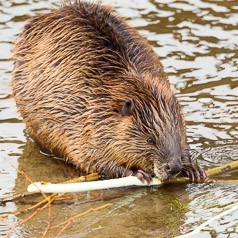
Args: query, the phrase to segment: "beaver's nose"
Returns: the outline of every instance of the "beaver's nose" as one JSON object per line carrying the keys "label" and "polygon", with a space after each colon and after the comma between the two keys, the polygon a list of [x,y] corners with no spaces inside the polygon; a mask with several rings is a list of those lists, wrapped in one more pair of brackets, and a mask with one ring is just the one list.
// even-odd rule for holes
{"label": "beaver's nose", "polygon": [[165,167],[166,172],[170,175],[172,175],[172,176],[177,174],[181,172],[182,170],[182,165],[180,161],[172,160],[170,160]]}

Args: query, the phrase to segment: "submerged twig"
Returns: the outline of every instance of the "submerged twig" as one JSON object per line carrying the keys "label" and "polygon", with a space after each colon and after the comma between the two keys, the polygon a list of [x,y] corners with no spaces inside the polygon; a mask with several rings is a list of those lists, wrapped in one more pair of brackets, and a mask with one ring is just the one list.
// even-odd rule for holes
{"label": "submerged twig", "polygon": [[42,236],[42,238],[46,237],[47,234],[51,226],[51,202],[48,207],[48,224]]}
{"label": "submerged twig", "polygon": [[57,200],[57,201],[59,200],[63,200],[68,199],[68,197],[64,197],[65,194],[61,194],[60,196],[57,194],[55,193],[53,194],[49,196],[48,196],[41,201],[31,207],[28,208],[18,212],[14,213],[14,215],[19,216],[17,215],[21,215],[30,211],[37,208],[46,203],[47,203],[52,200],[52,201]]}
{"label": "submerged twig", "polygon": [[[18,173],[24,176],[25,178],[29,183],[34,183],[32,181],[25,172],[18,169],[17,168]],[[47,195],[45,195],[44,191],[43,193],[40,189],[37,191],[41,193],[44,198],[45,196],[45,199],[47,199]]]}
{"label": "submerged twig", "polygon": [[215,216],[203,223],[199,226],[193,231],[184,235],[178,236],[175,238],[189,238],[193,235],[199,234],[203,228],[204,228],[208,225],[213,221],[225,216],[226,215],[231,213],[236,210],[238,210],[238,203],[234,203],[236,204],[232,204],[230,209],[227,210]]}
{"label": "submerged twig", "polygon": [[57,237],[59,237],[67,227],[71,224],[73,220],[79,217],[85,216],[86,215],[91,212],[100,210],[107,207],[113,205],[110,203],[108,203],[104,205],[99,207],[94,208],[90,208],[90,209],[82,213],[76,215],[70,218],[65,221],[58,224],[50,228],[50,230],[56,229],[57,228],[61,226],[64,226],[56,236]]}
{"label": "submerged twig", "polygon": [[33,192],[26,192],[26,193],[15,195],[8,197],[4,198],[0,198],[0,203],[1,203],[11,202],[28,196],[35,195],[37,194]]}
{"label": "submerged twig", "polygon": [[55,197],[53,197],[49,199],[47,203],[48,204],[46,204],[42,207],[38,208],[27,218],[17,224],[16,227],[19,226],[20,226],[25,223],[31,219],[41,211],[48,207],[48,205],[54,201]]}

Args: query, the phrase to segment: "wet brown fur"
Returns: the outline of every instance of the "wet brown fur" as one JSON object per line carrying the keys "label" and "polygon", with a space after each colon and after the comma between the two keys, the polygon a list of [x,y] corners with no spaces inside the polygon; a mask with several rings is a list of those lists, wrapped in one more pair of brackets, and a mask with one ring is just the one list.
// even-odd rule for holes
{"label": "wet brown fur", "polygon": [[[15,44],[14,55],[15,67],[13,73],[13,94],[20,112],[31,136],[40,146],[56,156],[64,157],[66,161],[74,164],[80,169],[88,173],[98,172],[108,177],[119,177],[127,175],[127,171],[142,170],[154,176],[154,165],[160,173],[167,161],[175,157],[179,159],[187,152],[185,121],[179,104],[171,89],[159,59],[151,47],[137,31],[133,29],[119,16],[112,12],[110,8],[102,5],[78,1],[74,4],[69,3],[57,10],[53,10],[51,13],[31,18],[18,38]],[[121,109],[127,99],[133,99],[136,108],[131,116],[122,116]],[[148,138],[155,140],[153,145],[147,143]],[[190,163],[190,158],[184,161]]]}

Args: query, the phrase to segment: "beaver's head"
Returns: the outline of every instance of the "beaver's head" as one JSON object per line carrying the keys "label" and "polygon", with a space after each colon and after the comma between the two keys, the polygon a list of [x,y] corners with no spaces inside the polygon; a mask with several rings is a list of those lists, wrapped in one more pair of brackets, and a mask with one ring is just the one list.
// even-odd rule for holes
{"label": "beaver's head", "polygon": [[163,180],[166,180],[174,177],[182,171],[182,157],[188,153],[186,142],[187,140],[185,123],[182,111],[177,99],[168,86],[162,84],[157,86],[155,85],[146,84],[142,90],[134,84],[129,91],[125,89],[125,93],[128,97],[121,101],[120,108],[120,122],[117,128],[116,141],[117,154],[120,154],[121,164],[125,165],[128,169],[135,170],[139,169],[144,171]]}

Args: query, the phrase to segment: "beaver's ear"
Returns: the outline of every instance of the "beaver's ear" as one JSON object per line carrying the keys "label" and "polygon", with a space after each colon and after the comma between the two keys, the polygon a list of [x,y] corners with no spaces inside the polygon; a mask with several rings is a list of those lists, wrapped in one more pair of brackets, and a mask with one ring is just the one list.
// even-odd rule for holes
{"label": "beaver's ear", "polygon": [[121,109],[121,114],[124,116],[128,116],[132,115],[133,111],[134,113],[135,106],[134,101],[131,99],[129,99],[125,101],[124,104]]}

